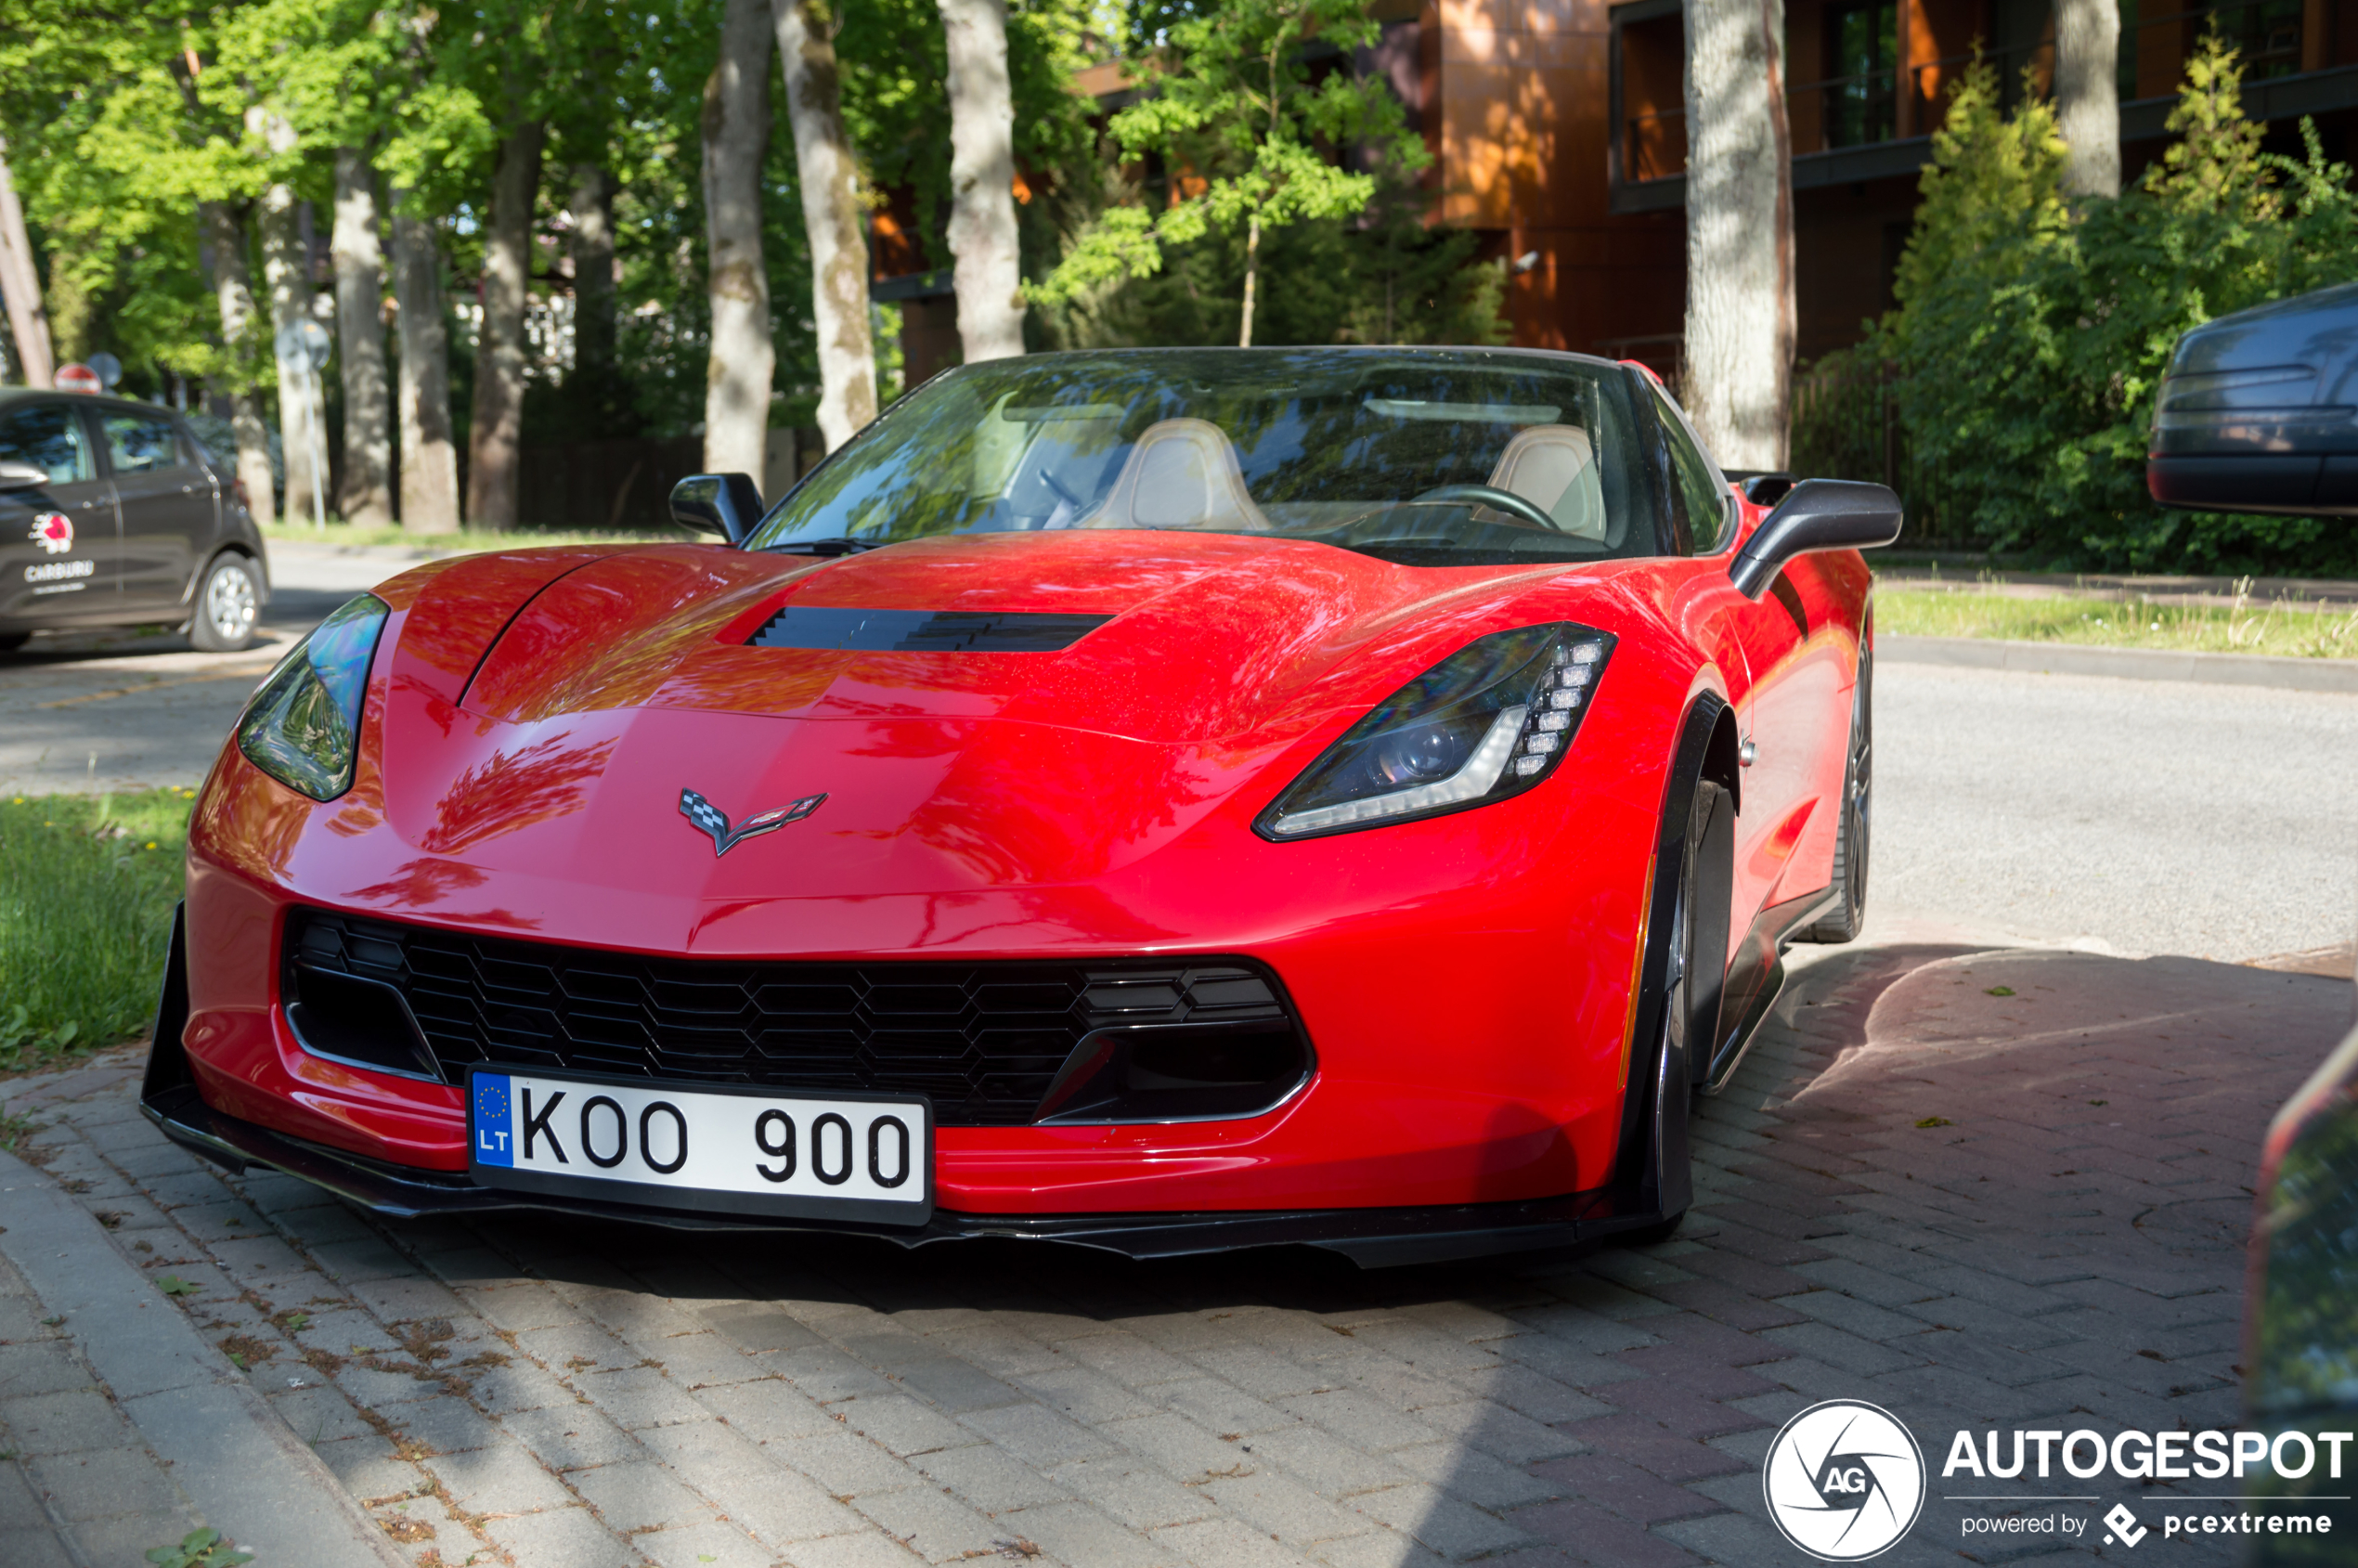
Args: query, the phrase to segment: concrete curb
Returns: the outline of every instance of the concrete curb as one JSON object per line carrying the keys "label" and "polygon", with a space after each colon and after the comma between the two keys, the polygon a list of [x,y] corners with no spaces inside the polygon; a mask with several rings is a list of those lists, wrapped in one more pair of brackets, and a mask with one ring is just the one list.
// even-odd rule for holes
{"label": "concrete curb", "polygon": [[2335,693],[2358,693],[2358,660],[2112,648],[1989,639],[1882,635],[1876,641],[1876,654],[1886,662],[1984,668]]}
{"label": "concrete curb", "polygon": [[96,1221],[42,1172],[0,1152],[0,1249],[19,1269],[113,1393],[121,1408],[208,1522],[256,1555],[258,1568],[405,1568],[403,1561],[359,1505],[240,1375],[113,1245]]}

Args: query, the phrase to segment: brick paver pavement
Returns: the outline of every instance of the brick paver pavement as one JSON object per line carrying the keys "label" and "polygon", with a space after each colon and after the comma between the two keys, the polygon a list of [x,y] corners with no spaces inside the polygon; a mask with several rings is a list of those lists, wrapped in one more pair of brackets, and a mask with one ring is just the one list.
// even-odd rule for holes
{"label": "brick paver pavement", "polygon": [[[1803,1562],[1766,1523],[1759,1464],[1778,1424],[1819,1398],[1865,1397],[1897,1413],[1928,1451],[1935,1499],[1887,1563],[2015,1561],[2068,1549],[2053,1537],[1964,1537],[1963,1517],[1937,1472],[1957,1429],[2232,1426],[2248,1184],[2264,1120],[2348,1026],[2348,984],[2230,965],[1921,943],[1810,952],[1733,1088],[1698,1118],[1698,1207],[1678,1237],[1650,1249],[1367,1274],[1310,1251],[1140,1264],[1082,1251],[998,1242],[925,1250],[794,1236],[700,1236],[548,1219],[379,1225],[283,1176],[227,1180],[162,1143],[136,1116],[124,1070],[9,1085],[12,1108],[52,1123],[32,1143],[141,1264],[199,1284],[186,1304],[420,1564],[769,1564],[839,1568],[998,1557],[1092,1567],[1587,1562],[1623,1567]],[[2171,1562],[2230,1562],[2224,1539],[2173,1543]],[[2092,1521],[2124,1488],[2062,1480],[2100,1498],[2063,1509]],[[2171,1490],[2128,1497],[2150,1527]]]}

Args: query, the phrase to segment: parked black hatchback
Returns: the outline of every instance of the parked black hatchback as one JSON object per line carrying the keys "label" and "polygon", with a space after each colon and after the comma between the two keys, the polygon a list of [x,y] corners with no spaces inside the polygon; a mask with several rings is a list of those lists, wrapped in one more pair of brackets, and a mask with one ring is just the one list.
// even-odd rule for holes
{"label": "parked black hatchback", "polygon": [[127,399],[14,389],[0,391],[0,653],[21,646],[34,629],[160,623],[186,625],[192,644],[211,653],[248,647],[269,590],[264,543],[238,481],[171,409]]}

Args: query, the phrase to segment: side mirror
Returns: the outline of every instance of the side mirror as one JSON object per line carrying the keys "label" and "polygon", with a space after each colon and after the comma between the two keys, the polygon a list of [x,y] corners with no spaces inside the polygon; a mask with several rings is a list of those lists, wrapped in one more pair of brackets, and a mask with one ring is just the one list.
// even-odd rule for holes
{"label": "side mirror", "polygon": [[1730,569],[1731,584],[1748,599],[1760,600],[1786,563],[1805,553],[1837,550],[1874,548],[1890,544],[1898,537],[1904,516],[1899,498],[1886,486],[1823,478],[1800,481],[1752,534]]}
{"label": "side mirror", "polygon": [[49,483],[49,476],[44,469],[27,463],[9,461],[0,461],[0,491],[11,491],[43,486]]}
{"label": "side mirror", "polygon": [[731,546],[741,545],[758,525],[763,511],[760,492],[753,480],[742,473],[688,476],[679,482],[670,493],[669,507],[674,522],[699,532],[722,535]]}

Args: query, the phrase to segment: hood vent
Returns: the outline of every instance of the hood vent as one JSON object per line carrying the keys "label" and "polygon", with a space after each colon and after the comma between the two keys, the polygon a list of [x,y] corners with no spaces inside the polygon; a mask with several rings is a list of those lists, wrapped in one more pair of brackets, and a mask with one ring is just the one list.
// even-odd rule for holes
{"label": "hood vent", "polygon": [[1051,652],[1064,650],[1112,618],[1108,616],[1031,613],[983,613],[850,609],[790,606],[780,611],[747,641],[747,646],[795,649],[914,652]]}

